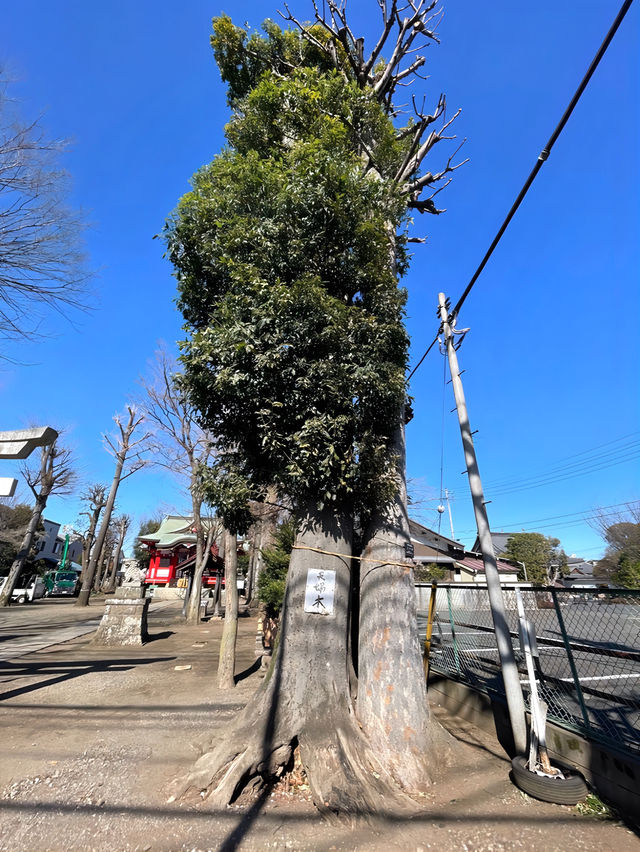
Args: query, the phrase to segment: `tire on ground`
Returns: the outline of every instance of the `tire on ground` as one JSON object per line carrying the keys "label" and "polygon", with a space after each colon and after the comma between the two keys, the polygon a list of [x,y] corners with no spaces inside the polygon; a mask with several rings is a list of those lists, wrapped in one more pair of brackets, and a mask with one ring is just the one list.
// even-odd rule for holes
{"label": "tire on ground", "polygon": [[556,761],[555,765],[563,771],[564,779],[541,776],[527,768],[527,757],[517,756],[512,759],[512,779],[516,786],[529,795],[540,800],[556,804],[569,805],[574,805],[586,797],[588,793],[588,788],[583,778],[571,767]]}

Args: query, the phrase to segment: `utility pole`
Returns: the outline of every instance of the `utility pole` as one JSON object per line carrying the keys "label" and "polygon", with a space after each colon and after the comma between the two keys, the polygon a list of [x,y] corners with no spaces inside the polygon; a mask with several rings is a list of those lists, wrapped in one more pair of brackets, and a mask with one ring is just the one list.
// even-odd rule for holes
{"label": "utility pole", "polygon": [[492,541],[481,481],[472,436],[454,341],[454,335],[448,317],[448,308],[445,294],[439,293],[439,309],[459,422],[468,478],[471,491],[480,547],[483,560],[490,604],[515,747],[518,755],[526,754],[527,732],[524,701],[512,644]]}
{"label": "utility pole", "polygon": [[453,526],[452,517],[449,494],[447,489],[445,489],[445,497],[447,504],[448,511],[450,523],[451,539],[455,540],[454,530]]}

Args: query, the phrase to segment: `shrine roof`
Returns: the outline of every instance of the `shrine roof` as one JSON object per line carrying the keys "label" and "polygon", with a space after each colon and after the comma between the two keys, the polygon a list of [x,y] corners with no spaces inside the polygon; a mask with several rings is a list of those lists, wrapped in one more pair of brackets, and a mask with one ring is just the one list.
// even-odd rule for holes
{"label": "shrine roof", "polygon": [[[192,532],[193,522],[193,518],[182,516],[170,516],[164,518],[158,529],[153,533],[144,534],[139,536],[140,541],[153,543],[160,548],[170,548],[182,543],[189,545],[195,544],[196,540],[196,535]],[[217,522],[217,518],[204,518],[202,524],[206,526],[210,523]]]}

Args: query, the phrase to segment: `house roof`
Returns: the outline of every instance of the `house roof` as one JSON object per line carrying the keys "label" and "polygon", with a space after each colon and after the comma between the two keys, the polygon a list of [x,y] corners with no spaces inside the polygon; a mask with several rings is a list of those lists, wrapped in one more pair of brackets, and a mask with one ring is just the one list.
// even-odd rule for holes
{"label": "house roof", "polygon": [[422,544],[433,547],[437,550],[447,552],[453,550],[463,552],[464,548],[462,544],[439,533],[426,527],[413,519],[409,519],[409,527],[411,538],[416,541]]}
{"label": "house roof", "polygon": [[[509,539],[516,533],[512,532],[491,532],[491,538],[495,555],[498,556],[506,551],[508,538]],[[481,548],[480,547],[479,538],[477,537],[471,550],[474,552],[480,552]]]}
{"label": "house roof", "polygon": [[[457,563],[465,568],[475,574],[480,573],[485,574],[484,562],[480,556],[472,555],[466,555],[463,559],[456,560]],[[498,571],[502,573],[509,573],[513,574],[517,573],[517,569],[506,561],[498,559],[496,561]]]}

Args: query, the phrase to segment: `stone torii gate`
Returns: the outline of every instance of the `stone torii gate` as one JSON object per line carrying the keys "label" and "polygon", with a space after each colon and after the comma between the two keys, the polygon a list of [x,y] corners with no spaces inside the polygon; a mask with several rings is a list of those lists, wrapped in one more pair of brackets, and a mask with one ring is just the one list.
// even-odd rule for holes
{"label": "stone torii gate", "polygon": [[[58,432],[50,426],[19,430],[5,431],[0,432],[0,459],[13,460],[24,460],[32,453],[34,449],[52,444],[58,438]],[[0,497],[13,497],[18,481],[14,478],[0,477]]]}

